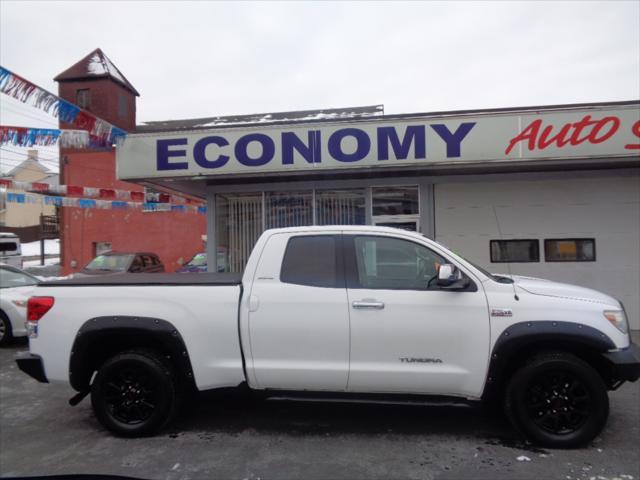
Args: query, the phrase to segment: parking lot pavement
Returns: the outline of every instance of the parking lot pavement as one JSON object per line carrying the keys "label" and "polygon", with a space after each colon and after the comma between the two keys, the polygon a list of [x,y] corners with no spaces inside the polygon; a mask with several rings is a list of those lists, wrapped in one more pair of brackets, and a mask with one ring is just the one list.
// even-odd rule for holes
{"label": "parking lot pavement", "polygon": [[504,421],[486,418],[477,409],[447,406],[429,407],[296,402],[252,402],[240,397],[221,399],[214,395],[201,395],[170,429],[154,437],[141,439],[121,439],[112,436],[101,427],[92,415],[89,398],[74,408],[66,403],[73,393],[68,387],[38,383],[18,370],[13,359],[17,352],[27,349],[27,343],[22,342],[0,350],[0,476],[77,474],[82,473],[120,475],[148,479],[393,479],[541,479],[640,480],[640,383],[627,384],[611,395],[611,415],[606,431],[587,448],[567,451],[536,448],[519,441]]}

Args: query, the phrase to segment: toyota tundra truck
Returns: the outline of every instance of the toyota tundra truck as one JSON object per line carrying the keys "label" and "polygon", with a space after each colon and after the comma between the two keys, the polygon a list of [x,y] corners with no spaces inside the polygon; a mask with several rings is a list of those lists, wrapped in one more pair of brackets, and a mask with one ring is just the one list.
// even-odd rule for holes
{"label": "toyota tundra truck", "polygon": [[257,241],[243,273],[137,274],[72,279],[42,283],[28,303],[29,352],[17,359],[19,368],[41,382],[68,382],[77,393],[69,402],[74,405],[90,393],[94,414],[107,429],[120,436],[147,436],[168,425],[182,396],[190,392],[240,387],[266,396],[397,401],[406,400],[480,402],[502,407],[517,430],[534,443],[555,447],[573,447],[586,444],[602,431],[609,413],[608,391],[640,378],[640,351],[630,340],[624,306],[615,298],[586,288],[520,276],[491,274],[421,234],[385,227],[327,226],[266,230]]}

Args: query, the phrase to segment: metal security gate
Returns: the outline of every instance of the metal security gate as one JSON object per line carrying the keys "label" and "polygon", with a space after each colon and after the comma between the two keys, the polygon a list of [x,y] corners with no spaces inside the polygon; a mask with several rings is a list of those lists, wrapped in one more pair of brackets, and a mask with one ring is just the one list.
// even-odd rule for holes
{"label": "metal security gate", "polygon": [[366,223],[366,217],[364,191],[331,190],[327,191],[319,190],[315,192],[315,225],[362,225]]}
{"label": "metal security gate", "polygon": [[313,212],[312,191],[299,191],[297,192],[275,193],[269,193],[265,194],[266,221],[265,223],[267,228],[277,228],[313,225]]}
{"label": "metal security gate", "polygon": [[[218,271],[242,272],[256,241],[264,229],[314,225],[367,225],[366,196],[366,189],[362,188],[353,189],[311,189],[290,191],[223,194],[216,196],[217,262]],[[410,221],[414,231],[418,229],[417,201],[418,187],[403,187],[398,188],[386,187],[381,191],[381,195],[384,213],[397,213],[392,209],[400,205],[404,208],[401,213],[406,213],[407,197],[415,198],[413,210],[408,212],[414,215],[404,215],[400,218],[393,217],[394,226],[400,220],[404,222]],[[377,200],[377,192],[372,199]]]}
{"label": "metal security gate", "polygon": [[241,272],[247,261],[252,249],[263,230],[262,207],[262,201],[261,197],[250,196],[245,197],[239,196],[237,197],[227,197],[228,205],[228,243],[227,250],[228,265],[225,270],[236,272]]}

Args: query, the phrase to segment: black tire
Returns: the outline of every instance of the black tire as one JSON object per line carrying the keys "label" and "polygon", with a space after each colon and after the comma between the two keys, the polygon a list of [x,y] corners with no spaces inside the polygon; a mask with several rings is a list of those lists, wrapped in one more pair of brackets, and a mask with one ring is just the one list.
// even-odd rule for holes
{"label": "black tire", "polygon": [[0,311],[0,347],[5,346],[10,343],[13,337],[12,332],[12,328],[11,323],[9,319],[6,314],[2,311]]}
{"label": "black tire", "polygon": [[175,375],[171,365],[155,352],[144,350],[132,350],[117,354],[106,361],[100,368],[91,387],[91,399],[94,412],[101,424],[117,435],[127,437],[135,437],[152,435],[168,424],[175,414],[177,407],[177,392]]}
{"label": "black tire", "polygon": [[585,362],[573,355],[564,353],[545,353],[535,357],[516,372],[509,381],[506,391],[505,408],[507,416],[516,429],[523,433],[525,437],[540,445],[555,448],[572,448],[585,445],[595,438],[603,429],[608,417],[609,405],[606,385],[598,372]]}

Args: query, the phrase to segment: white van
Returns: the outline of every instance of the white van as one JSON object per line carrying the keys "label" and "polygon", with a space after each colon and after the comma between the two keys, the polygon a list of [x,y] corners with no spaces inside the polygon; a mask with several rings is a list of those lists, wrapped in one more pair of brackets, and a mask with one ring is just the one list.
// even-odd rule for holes
{"label": "white van", "polygon": [[18,268],[22,268],[22,258],[20,238],[15,233],[0,232],[0,263],[4,263]]}

